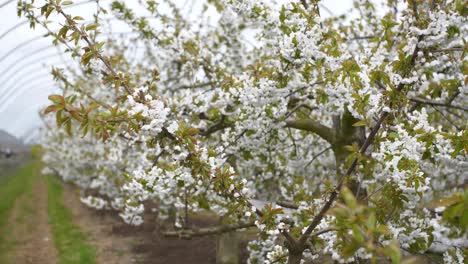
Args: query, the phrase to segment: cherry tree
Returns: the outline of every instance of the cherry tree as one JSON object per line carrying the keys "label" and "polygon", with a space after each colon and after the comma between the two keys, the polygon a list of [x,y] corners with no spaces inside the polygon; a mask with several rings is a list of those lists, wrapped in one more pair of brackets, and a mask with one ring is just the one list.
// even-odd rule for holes
{"label": "cherry tree", "polygon": [[[324,17],[318,1],[217,0],[197,1],[201,8],[188,16],[175,1],[138,1],[148,15],[139,15],[123,1],[113,1],[107,9],[99,6],[92,22],[68,13],[64,9],[72,1],[48,0],[36,7],[33,1],[19,1],[18,12],[29,19],[32,27],[43,26],[53,41],[81,63],[79,68],[53,68],[52,73],[62,92],[50,96],[51,104],[43,111],[46,128],[43,133],[45,172],[52,172],[88,191],[81,201],[93,208],[118,210],[126,224],[141,225],[147,200],[158,204],[158,218],[173,220],[180,229],[168,230],[166,235],[195,236],[229,233],[251,227],[258,231],[258,239],[249,243],[249,263],[293,263],[327,257],[342,263],[364,261],[402,263],[410,256],[428,252],[441,254],[445,263],[463,263],[467,257],[468,195],[466,185],[468,173],[467,90],[468,7],[462,0],[391,0],[380,3],[363,0],[355,1],[353,9],[345,15]],[[210,228],[190,229],[189,212],[211,211],[222,217],[221,225]],[[125,22],[132,34],[117,36],[106,35],[109,16]],[[138,50],[140,55],[134,58],[128,50]]]}

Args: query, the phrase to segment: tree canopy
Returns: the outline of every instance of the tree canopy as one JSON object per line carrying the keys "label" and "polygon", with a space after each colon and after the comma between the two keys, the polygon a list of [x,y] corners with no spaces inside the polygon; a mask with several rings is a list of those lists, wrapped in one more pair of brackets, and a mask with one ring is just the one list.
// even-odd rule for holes
{"label": "tree canopy", "polygon": [[[185,15],[172,0],[139,1],[148,15],[139,15],[122,1],[114,1],[107,9],[100,5],[90,22],[63,9],[72,1],[48,0],[38,10],[32,1],[19,1],[18,12],[29,19],[32,27],[43,26],[55,44],[65,46],[68,54],[80,62],[80,69],[54,68],[52,72],[62,92],[49,96],[51,103],[43,112],[46,128],[43,132],[45,171],[52,171],[92,193],[81,201],[97,209],[116,209],[127,224],[141,225],[146,201],[158,203],[158,217],[165,218],[175,209],[177,224],[183,226],[185,213],[207,210],[223,216],[226,223],[205,233],[219,233],[254,226],[258,229],[258,239],[249,243],[250,263],[294,263],[327,255],[342,264],[367,259],[374,263],[405,261],[405,256],[428,252],[440,253],[446,263],[462,263],[467,258],[468,194],[466,187],[468,173],[467,90],[468,6],[462,0],[355,1],[353,10],[344,15],[324,17],[318,1],[217,0],[197,1],[201,8],[193,15]],[[108,27],[105,18],[110,16],[124,22],[132,29],[132,34],[110,37],[101,33]],[[138,50],[141,55],[133,59],[128,50]],[[187,234],[196,235],[197,231],[180,230]]]}

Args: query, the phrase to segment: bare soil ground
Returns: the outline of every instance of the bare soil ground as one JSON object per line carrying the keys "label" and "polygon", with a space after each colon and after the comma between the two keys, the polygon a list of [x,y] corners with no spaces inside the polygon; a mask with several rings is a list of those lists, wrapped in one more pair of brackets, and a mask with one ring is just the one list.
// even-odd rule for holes
{"label": "bare soil ground", "polygon": [[[130,263],[153,264],[186,264],[184,263],[203,264],[216,263],[216,239],[214,236],[202,237],[198,237],[187,240],[176,238],[167,238],[162,235],[154,214],[149,213],[145,215],[145,223],[139,227],[133,227],[123,223],[119,216],[115,212],[107,211],[106,212],[93,210],[87,207],[79,201],[78,195],[78,190],[67,184],[64,188],[64,204],[69,207],[72,211],[75,223],[85,232],[89,235],[90,241],[97,247],[98,263],[125,264]],[[192,219],[192,223],[197,226],[206,226],[210,224],[215,224],[215,219],[205,217]]]}
{"label": "bare soil ground", "polygon": [[139,242],[139,238],[131,234],[125,236],[117,234],[113,231],[114,226],[119,224],[118,219],[110,213],[94,211],[94,210],[87,207],[79,200],[79,195],[78,190],[70,185],[64,184],[63,195],[63,202],[71,211],[73,216],[73,220],[88,237],[91,244],[96,247],[97,257],[97,263],[116,264],[139,263],[139,255],[132,252],[132,247]]}
{"label": "bare soil ground", "polygon": [[47,207],[47,192],[44,180],[41,176],[35,175],[35,177],[31,192],[27,192],[17,199],[6,226],[8,230],[7,234],[9,235],[8,240],[14,245],[7,258],[13,263],[24,264],[53,264],[57,263],[57,251],[53,243],[51,229],[48,222]]}

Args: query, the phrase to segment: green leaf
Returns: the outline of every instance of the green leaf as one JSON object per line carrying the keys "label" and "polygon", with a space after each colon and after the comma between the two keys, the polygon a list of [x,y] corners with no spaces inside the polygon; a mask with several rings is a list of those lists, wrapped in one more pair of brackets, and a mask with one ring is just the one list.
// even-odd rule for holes
{"label": "green leaf", "polygon": [[69,136],[72,136],[72,123],[70,118],[67,118],[67,120],[65,124],[66,126],[66,131]]}
{"label": "green leaf", "polygon": [[98,23],[95,23],[87,25],[85,29],[88,31],[93,30],[95,30],[99,25]]}
{"label": "green leaf", "polygon": [[341,191],[341,194],[345,203],[350,209],[355,210],[357,207],[357,201],[350,189],[346,187],[343,187]]}
{"label": "green leaf", "polygon": [[359,147],[358,145],[353,143],[353,145],[345,145],[343,148],[347,151],[353,153],[355,153],[359,151]]}
{"label": "green leaf", "polygon": [[468,229],[468,210],[465,208],[462,212],[462,213],[460,221],[460,227],[466,232]]}
{"label": "green leaf", "polygon": [[77,97],[77,95],[73,95],[69,97],[68,97],[70,105],[71,104],[72,104],[76,101]]}
{"label": "green leaf", "polygon": [[383,249],[384,253],[384,255],[388,256],[392,260],[392,264],[399,264],[401,261],[402,254],[401,253],[399,245],[397,241],[392,241],[390,244]]}
{"label": "green leaf", "polygon": [[367,228],[371,230],[374,230],[376,227],[377,220],[376,216],[374,212],[372,212],[368,217],[366,224]]}
{"label": "green leaf", "polygon": [[205,197],[200,197],[198,200],[199,207],[204,209],[208,210],[210,209],[210,205],[208,201]]}
{"label": "green leaf", "polygon": [[62,2],[63,7],[64,6],[71,5],[74,3],[71,1],[66,1]]}
{"label": "green leaf", "polygon": [[44,114],[48,114],[52,112],[55,112],[60,108],[56,105],[52,105],[48,106],[44,111]]}
{"label": "green leaf", "polygon": [[361,120],[357,122],[352,125],[353,126],[355,127],[366,126],[367,124],[366,120]]}
{"label": "green leaf", "polygon": [[56,117],[56,122],[59,127],[62,125],[63,121],[62,115],[63,111],[64,110],[59,110],[58,112],[57,110]]}
{"label": "green leaf", "polygon": [[59,36],[63,38],[65,38],[69,29],[69,27],[68,26],[64,26],[59,30],[58,35]]}
{"label": "green leaf", "polygon": [[349,210],[348,210],[342,206],[340,207],[335,207],[331,209],[330,209],[329,213],[332,215],[333,215],[338,218],[347,218],[349,215]]}
{"label": "green leaf", "polygon": [[393,139],[397,139],[399,137],[398,134],[399,133],[394,132],[390,132],[388,135],[389,138]]}
{"label": "green leaf", "polygon": [[347,243],[343,247],[342,253],[344,257],[350,257],[354,255],[357,250],[362,246],[354,240],[353,242]]}
{"label": "green leaf", "polygon": [[48,98],[48,99],[57,104],[61,104],[62,105],[64,104],[64,100],[63,96],[59,95],[50,95]]}
{"label": "green leaf", "polygon": [[362,244],[365,240],[364,236],[363,235],[359,229],[357,225],[353,225],[352,228],[354,239],[355,239],[360,243],[358,244]]}
{"label": "green leaf", "polygon": [[81,60],[82,64],[84,65],[88,65],[90,61],[93,56],[93,53],[91,51],[87,51],[89,52],[86,52],[82,55]]}
{"label": "green leaf", "polygon": [[182,180],[178,180],[177,185],[179,187],[183,187],[185,184],[186,183]]}
{"label": "green leaf", "polygon": [[407,257],[406,257],[402,260],[400,264],[421,264],[422,262],[421,258],[420,258],[413,256],[409,256]]}

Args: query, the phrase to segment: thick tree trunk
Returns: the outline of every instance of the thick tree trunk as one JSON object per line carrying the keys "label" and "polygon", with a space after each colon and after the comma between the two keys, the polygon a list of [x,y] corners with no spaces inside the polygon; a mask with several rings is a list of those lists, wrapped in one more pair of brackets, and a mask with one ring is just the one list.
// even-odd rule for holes
{"label": "thick tree trunk", "polygon": [[[345,111],[341,117],[334,116],[334,126],[336,137],[331,149],[333,149],[336,162],[336,172],[338,176],[344,173],[341,169],[345,167],[346,162],[347,158],[351,153],[345,149],[345,146],[355,143],[359,146],[361,146],[365,139],[365,131],[364,127],[356,127],[352,125],[360,120],[354,118],[348,111]],[[346,186],[356,195],[358,200],[362,200],[366,195],[366,190],[362,188],[356,178],[351,178],[346,182]]]}
{"label": "thick tree trunk", "polygon": [[288,256],[288,264],[300,264],[302,259],[302,252],[298,253],[300,252],[295,253],[297,252],[290,252]]}
{"label": "thick tree trunk", "polygon": [[[216,264],[238,264],[240,260],[239,259],[239,253],[240,233],[236,231],[230,232],[219,234],[217,238],[216,259]],[[220,224],[224,224],[223,218]]]}

